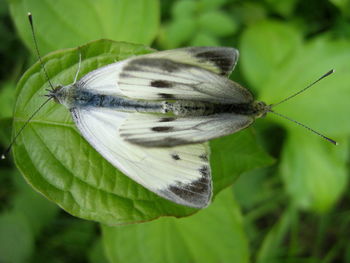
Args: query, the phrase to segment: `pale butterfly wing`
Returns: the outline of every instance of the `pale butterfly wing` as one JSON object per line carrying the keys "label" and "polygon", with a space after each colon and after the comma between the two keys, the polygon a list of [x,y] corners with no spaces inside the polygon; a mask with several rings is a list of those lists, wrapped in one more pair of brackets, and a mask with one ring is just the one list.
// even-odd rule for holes
{"label": "pale butterfly wing", "polygon": [[146,56],[154,58],[165,58],[170,59],[174,61],[199,67],[206,69],[220,75],[229,76],[233,70],[238,60],[239,54],[238,50],[228,47],[188,47],[184,48],[181,48],[158,52],[152,53]]}
{"label": "pale butterfly wing", "polygon": [[113,165],[125,174],[146,188],[169,200],[179,204],[199,208],[207,206],[210,202],[212,194],[212,186],[211,173],[209,161],[209,148],[207,144],[195,144],[191,145],[166,148],[148,148],[142,147],[129,143],[119,136],[118,131],[120,125],[126,118],[132,114],[120,112],[105,108],[92,108],[88,109],[71,109],[72,116],[78,128],[85,139],[107,160]]}
{"label": "pale butterfly wing", "polygon": [[123,64],[127,61],[125,60],[119,62],[113,63],[99,68],[90,72],[81,78],[76,84],[77,87],[79,87],[90,90],[93,90],[103,94],[118,96],[122,96],[123,95],[120,90],[117,84],[118,80],[117,76],[119,76],[121,69],[122,71]]}
{"label": "pale butterfly wing", "polygon": [[157,115],[135,113],[128,116],[121,125],[119,130],[120,136],[126,140],[126,141],[146,147],[166,147],[204,142],[215,138],[234,133],[249,126],[255,120],[251,116],[235,114],[218,114],[206,116],[195,117],[164,117]]}
{"label": "pale butterfly wing", "polygon": [[85,75],[76,85],[87,89],[91,89],[111,95],[122,95],[130,98],[152,100],[176,99],[185,100],[207,101],[221,103],[249,103],[253,101],[251,93],[236,83],[222,76],[230,73],[234,67],[238,58],[238,53],[235,49],[215,47],[211,48],[207,47],[192,47],[159,52],[135,57],[100,68]]}

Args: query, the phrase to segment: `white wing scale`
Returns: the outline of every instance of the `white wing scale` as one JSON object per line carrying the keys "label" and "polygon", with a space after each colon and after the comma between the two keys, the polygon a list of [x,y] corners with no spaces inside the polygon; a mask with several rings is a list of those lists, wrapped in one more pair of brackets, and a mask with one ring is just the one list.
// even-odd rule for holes
{"label": "white wing scale", "polygon": [[195,144],[191,145],[166,148],[146,148],[137,146],[126,141],[118,135],[118,130],[122,121],[130,115],[127,113],[117,112],[110,109],[102,108],[94,108],[92,109],[71,109],[72,116],[78,128],[85,139],[107,160],[125,174],[148,189],[167,199],[179,204],[194,207],[201,208],[207,206],[210,202],[212,194],[211,175],[209,160],[209,147],[205,144]]}

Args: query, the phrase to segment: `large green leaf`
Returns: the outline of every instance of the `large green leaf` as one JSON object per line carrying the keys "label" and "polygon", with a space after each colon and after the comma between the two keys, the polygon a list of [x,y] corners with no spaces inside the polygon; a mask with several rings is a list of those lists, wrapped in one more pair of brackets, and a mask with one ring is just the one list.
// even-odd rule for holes
{"label": "large green leaf", "polygon": [[0,262],[28,262],[28,260],[33,253],[35,248],[35,242],[38,237],[46,226],[52,222],[58,210],[57,206],[49,202],[28,186],[18,172],[9,171],[2,169],[0,173],[1,177],[7,177],[11,179],[11,181],[15,181],[15,191],[12,193],[10,201],[11,205],[7,204],[9,208],[4,212],[0,213]]}
{"label": "large green leaf", "polygon": [[298,205],[303,208],[312,208],[314,211],[321,212],[327,211],[335,203],[346,188],[347,184],[347,169],[346,157],[348,154],[348,144],[345,139],[340,142],[343,146],[339,147],[335,147],[322,141],[317,137],[309,137],[301,131],[296,131],[291,133],[288,139],[282,155],[281,172],[286,185],[287,191]]}
{"label": "large green leaf", "polygon": [[[291,42],[286,41],[286,32],[293,32],[290,27],[281,23],[276,26],[276,22],[266,22],[251,27],[243,35],[241,43],[243,71],[248,80],[259,92],[261,98],[268,103],[275,103],[305,87],[332,68],[336,69],[335,73],[306,92],[294,99],[278,106],[275,110],[282,113],[342,142],[350,132],[350,122],[348,121],[350,113],[350,96],[348,67],[350,59],[350,42],[343,40],[333,40],[324,36],[303,43],[294,40],[298,39],[297,35],[291,36]],[[345,168],[347,152],[347,144],[342,144],[336,148],[332,145],[318,137],[303,130],[294,123],[269,114],[268,118],[278,122],[287,128],[289,136],[283,152],[281,164],[282,175],[289,193],[297,205],[304,208],[311,208],[318,211],[326,211],[338,200],[343,191],[347,176]],[[272,39],[259,37],[266,34],[276,36]],[[272,58],[273,63],[266,62],[268,58]],[[270,45],[276,48],[262,49]]]}
{"label": "large green leaf", "polygon": [[293,28],[274,21],[264,21],[258,23],[244,31],[241,38],[240,51],[241,52],[240,63],[241,67],[248,82],[252,87],[257,89],[263,85],[265,81],[272,76],[276,77],[275,70],[283,66],[288,59],[293,56],[297,49],[301,44],[301,35]]}
{"label": "large green leaf", "polygon": [[275,263],[281,262],[281,259],[285,253],[285,252],[289,247],[284,244],[285,239],[287,239],[288,232],[290,229],[292,224],[296,221],[297,209],[292,206],[286,208],[280,216],[275,224],[269,229],[267,234],[265,235],[261,245],[257,253],[256,263],[266,263],[270,262]]}
{"label": "large green leaf", "polygon": [[73,47],[80,45],[93,40],[104,38],[121,41],[125,41],[143,44],[150,44],[157,34],[159,23],[159,0],[101,0],[97,1],[91,0],[68,0],[52,1],[30,0],[8,0],[12,17],[14,21],[19,34],[28,47],[34,51],[33,42],[27,17],[28,11],[33,14],[36,31],[36,35],[39,43],[40,49],[43,54],[59,49]]}
{"label": "large green leaf", "polygon": [[[36,115],[23,132],[14,148],[14,155],[17,166],[30,184],[40,192],[70,213],[77,216],[110,224],[126,223],[149,220],[161,216],[170,215],[179,217],[191,214],[197,210],[178,205],[163,199],[145,189],[118,171],[98,154],[78,133],[72,120],[69,111],[61,105],[50,102]],[[124,59],[130,56],[150,52],[150,49],[139,45],[100,40],[88,44],[77,49],[71,49],[53,53],[43,58],[45,65],[53,83],[68,84],[72,82],[77,69],[78,53],[82,54],[83,60],[81,66],[80,76],[103,65]],[[237,134],[220,139],[215,140],[211,143],[212,151],[211,163],[213,168],[214,188],[214,193],[233,183],[239,174],[253,168],[271,163],[271,159],[258,146],[250,129]],[[18,86],[19,95],[16,104],[14,126],[15,133],[20,129],[28,118],[44,101],[43,95],[48,84],[38,62],[25,73]]]}
{"label": "large green leaf", "polygon": [[0,214],[0,262],[13,262],[15,263],[26,262],[32,253],[34,249],[34,236],[28,223],[28,222],[21,212],[16,211],[14,212],[8,212]]}
{"label": "large green leaf", "polygon": [[246,236],[244,232],[241,215],[237,204],[233,199],[233,194],[231,189],[227,189],[221,193],[212,205],[208,208],[191,217],[181,219],[167,218],[163,218],[147,223],[113,227],[103,226],[103,237],[105,249],[110,262],[118,262],[141,263],[145,262],[162,263],[180,262],[184,263],[197,262],[205,263],[208,262],[238,262],[243,263],[249,261],[248,244]]}
{"label": "large green leaf", "polygon": [[12,107],[14,103],[14,97],[16,83],[14,82],[0,83],[0,119],[4,119],[12,117]]}

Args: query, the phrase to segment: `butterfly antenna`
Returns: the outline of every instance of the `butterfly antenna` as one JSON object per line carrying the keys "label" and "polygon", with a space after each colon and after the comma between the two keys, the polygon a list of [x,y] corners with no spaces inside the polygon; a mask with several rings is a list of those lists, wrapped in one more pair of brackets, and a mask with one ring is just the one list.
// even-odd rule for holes
{"label": "butterfly antenna", "polygon": [[38,46],[35,33],[33,22],[32,14],[29,11],[28,16],[28,17],[31,28],[32,35],[36,52],[38,58],[40,62],[41,67],[43,70],[45,74],[50,86],[53,91],[54,89],[54,88],[51,82],[48,74],[41,57]]}
{"label": "butterfly antenna", "polygon": [[[3,153],[1,156],[1,159],[5,159],[7,154],[8,154],[12,147],[18,137],[22,132],[24,129],[35,115],[52,99],[51,95],[44,103],[42,103],[40,107],[32,114],[21,128],[17,133],[13,139],[12,140],[8,147]],[[48,94],[47,96],[49,96]]]}
{"label": "butterfly antenna", "polygon": [[317,135],[330,142],[335,145],[338,145],[338,143],[334,140],[309,127],[297,121],[279,113],[271,110],[269,112],[273,113],[274,114],[290,121],[295,123],[300,126],[303,127]]}
{"label": "butterfly antenna", "polygon": [[289,100],[298,95],[302,93],[308,89],[321,80],[335,72],[334,68],[323,75],[315,81],[306,87],[277,103],[269,105],[268,109],[267,111],[272,113],[278,116],[288,120],[295,123],[300,126],[303,127],[308,130],[319,136],[335,145],[338,145],[338,143],[334,140],[307,126],[297,121],[279,113],[272,110],[271,108],[272,108]]}
{"label": "butterfly antenna", "polygon": [[269,105],[272,107],[274,107],[285,102],[302,93],[308,89],[321,80],[335,72],[334,68],[323,75],[318,79],[301,90],[290,96],[277,103]]}

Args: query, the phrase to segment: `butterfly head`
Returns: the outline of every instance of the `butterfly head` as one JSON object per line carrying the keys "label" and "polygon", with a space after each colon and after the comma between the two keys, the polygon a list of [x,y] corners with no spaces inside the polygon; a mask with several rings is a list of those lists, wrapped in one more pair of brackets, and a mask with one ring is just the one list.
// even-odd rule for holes
{"label": "butterfly head", "polygon": [[271,105],[265,105],[267,104],[261,101],[257,101],[255,102],[254,102],[253,106],[255,113],[255,117],[258,118],[265,117],[267,113],[271,111]]}
{"label": "butterfly head", "polygon": [[70,95],[69,97],[71,85],[65,86],[61,85],[57,85],[54,89],[50,90],[46,90],[48,91],[47,97],[51,98],[57,103],[64,104],[62,105],[69,106],[70,104]]}

